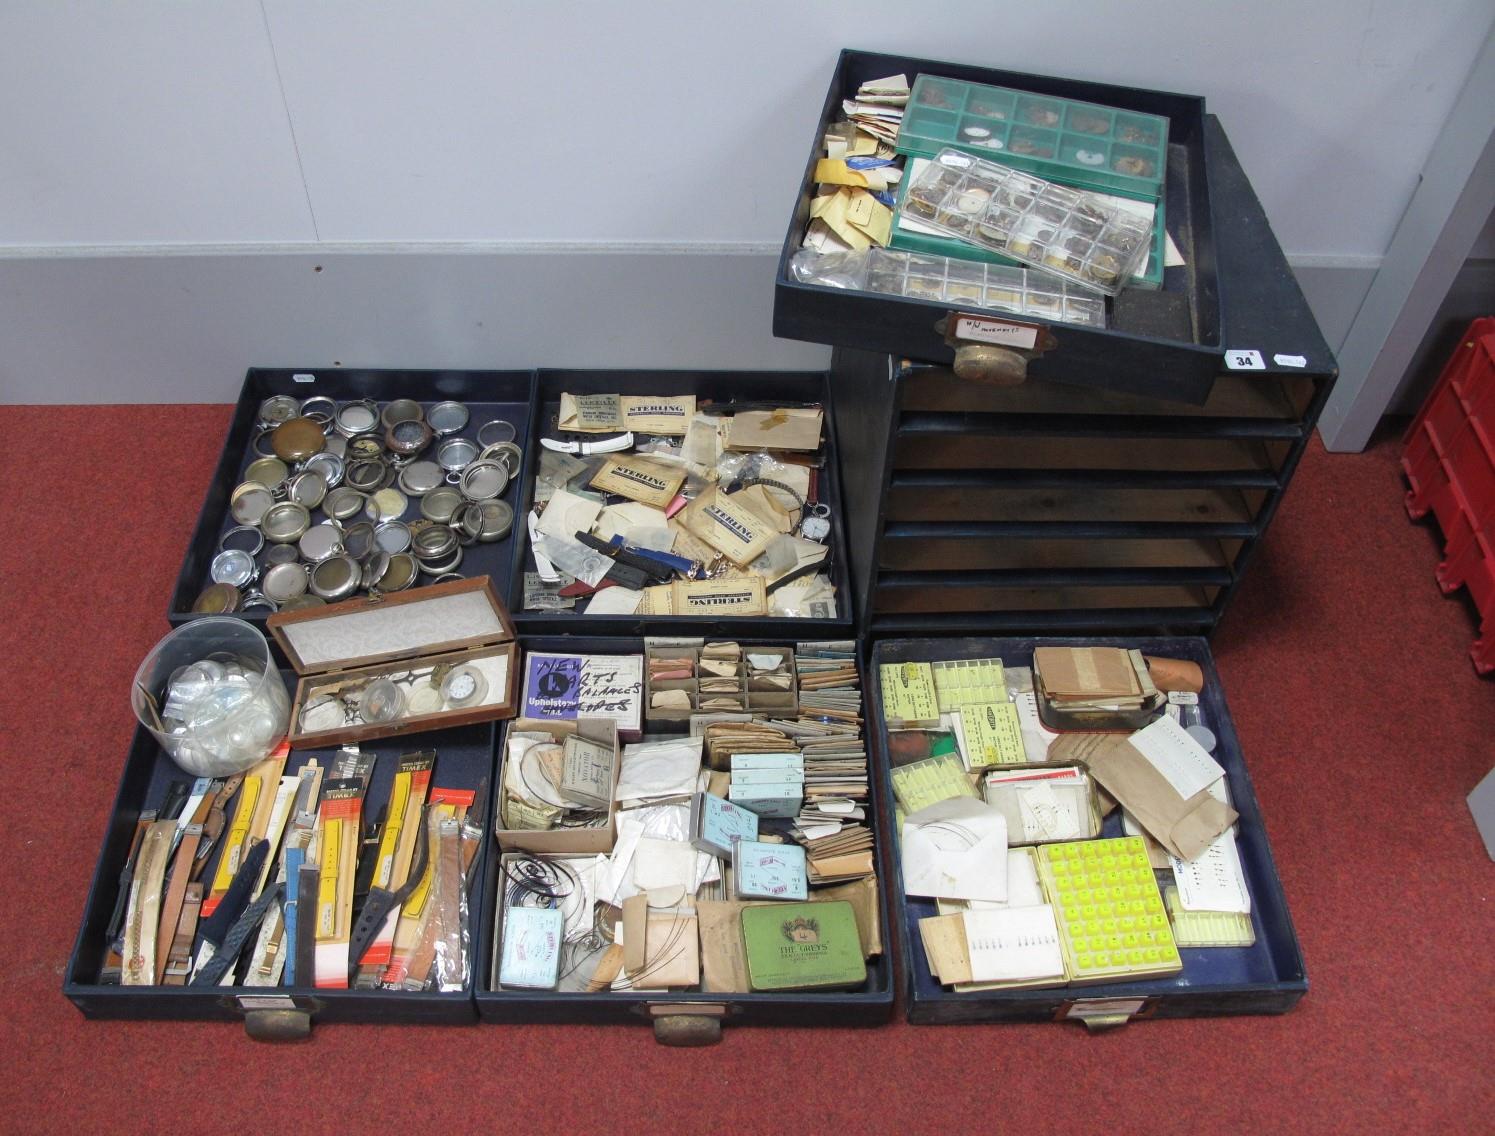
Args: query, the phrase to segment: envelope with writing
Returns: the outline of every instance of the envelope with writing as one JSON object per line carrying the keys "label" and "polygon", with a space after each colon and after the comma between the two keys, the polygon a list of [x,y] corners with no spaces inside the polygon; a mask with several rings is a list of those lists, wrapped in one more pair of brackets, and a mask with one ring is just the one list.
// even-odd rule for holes
{"label": "envelope with writing", "polygon": [[979,799],[964,797],[943,800],[906,816],[902,839],[902,862],[905,890],[908,895],[1001,902],[1007,900],[1007,824],[1002,814]]}
{"label": "envelope with writing", "polygon": [[[1210,794],[1209,787],[1225,772],[1168,717],[1131,736],[1065,733],[1049,750],[1050,760],[1086,762],[1097,781],[1164,847],[1186,861],[1197,857],[1238,818],[1236,811]],[[1184,747],[1179,737],[1191,744],[1198,754]]]}

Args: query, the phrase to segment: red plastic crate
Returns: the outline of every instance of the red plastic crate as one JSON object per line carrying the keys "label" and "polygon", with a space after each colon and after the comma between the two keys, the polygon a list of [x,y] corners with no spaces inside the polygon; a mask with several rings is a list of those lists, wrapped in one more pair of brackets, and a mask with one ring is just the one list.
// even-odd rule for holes
{"label": "red plastic crate", "polygon": [[1411,487],[1406,496],[1406,510],[1415,519],[1433,510],[1445,536],[1446,556],[1434,575],[1445,593],[1467,586],[1482,618],[1481,635],[1470,652],[1479,673],[1495,670],[1495,511],[1495,316],[1474,321],[1445,367],[1435,387],[1405,437],[1401,464]]}
{"label": "red plastic crate", "polygon": [[1463,364],[1451,375],[1451,384],[1463,402],[1470,417],[1484,423],[1487,435],[1495,435],[1495,332],[1495,318],[1488,317],[1475,321],[1461,341],[1461,349],[1456,351],[1453,358]]}
{"label": "red plastic crate", "polygon": [[1495,446],[1490,441],[1492,433],[1480,421],[1471,419],[1468,430],[1455,439],[1446,458],[1452,477],[1458,483],[1475,529],[1495,535]]}

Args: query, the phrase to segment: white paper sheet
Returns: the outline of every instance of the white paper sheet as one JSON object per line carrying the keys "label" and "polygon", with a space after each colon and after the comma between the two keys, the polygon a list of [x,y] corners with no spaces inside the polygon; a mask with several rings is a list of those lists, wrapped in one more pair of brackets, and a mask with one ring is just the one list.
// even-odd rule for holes
{"label": "white paper sheet", "polygon": [[1178,723],[1165,716],[1130,736],[1129,742],[1158,770],[1181,797],[1186,800],[1220,780],[1226,771]]}
{"label": "white paper sheet", "polygon": [[1051,905],[1042,905],[999,909],[968,910],[962,914],[973,982],[991,982],[1037,980],[1063,977],[1064,965],[1057,927]]}
{"label": "white paper sheet", "polygon": [[903,827],[902,862],[905,890],[908,895],[955,899],[1006,901],[1008,894],[1007,849],[1007,824],[1001,813],[973,797],[944,800],[907,816]]}
{"label": "white paper sheet", "polygon": [[586,615],[631,615],[635,613],[643,597],[642,591],[616,586],[605,588],[593,595],[585,610]]}
{"label": "white paper sheet", "polygon": [[1015,694],[1013,701],[1017,709],[1025,754],[1029,762],[1040,762],[1046,760],[1049,748],[1059,736],[1057,732],[1049,730],[1042,722],[1039,716],[1034,692],[1031,690]]}
{"label": "white paper sheet", "polygon": [[545,508],[538,523],[538,529],[547,535],[574,540],[576,532],[590,532],[603,507],[601,501],[558,489]]}
{"label": "white paper sheet", "polygon": [[625,746],[621,756],[620,772],[614,795],[616,801],[635,800],[692,794],[700,767],[704,738],[698,737],[636,744]]}
{"label": "white paper sheet", "polygon": [[[1194,861],[1186,861],[1170,854],[1169,858],[1178,891],[1180,905],[1187,911],[1250,913],[1251,900],[1237,846],[1236,826],[1232,826],[1213,841]],[[1229,805],[1225,779],[1221,779],[1210,787],[1210,795]]]}
{"label": "white paper sheet", "polygon": [[641,891],[652,893],[665,892],[678,892],[670,902],[678,902],[683,894],[694,894],[696,871],[696,849],[686,842],[645,836],[640,839],[635,849],[632,864],[633,884]]}

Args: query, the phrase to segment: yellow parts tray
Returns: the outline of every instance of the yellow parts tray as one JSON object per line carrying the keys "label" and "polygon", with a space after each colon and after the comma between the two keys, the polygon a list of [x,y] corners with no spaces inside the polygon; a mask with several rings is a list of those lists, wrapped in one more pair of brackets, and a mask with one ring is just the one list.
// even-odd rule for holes
{"label": "yellow parts tray", "polygon": [[1040,877],[1055,907],[1065,959],[1074,984],[1165,977],[1182,971],[1182,963],[1143,842],[1138,836],[1047,845],[1039,848]]}
{"label": "yellow parts tray", "polygon": [[975,704],[1003,703],[1007,701],[1004,670],[1000,658],[936,661],[930,664],[939,711],[944,713]]}
{"label": "yellow parts tray", "polygon": [[1250,913],[1190,911],[1183,908],[1178,896],[1178,888],[1169,886],[1164,893],[1165,903],[1172,920],[1173,932],[1177,945],[1188,947],[1249,947],[1255,944],[1255,932]]}

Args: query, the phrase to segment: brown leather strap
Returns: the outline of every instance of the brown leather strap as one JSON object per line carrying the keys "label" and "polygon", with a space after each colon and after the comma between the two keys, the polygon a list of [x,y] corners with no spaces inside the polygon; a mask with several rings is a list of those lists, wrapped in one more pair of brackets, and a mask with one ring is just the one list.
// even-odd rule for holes
{"label": "brown leather strap", "polygon": [[196,931],[205,886],[199,882],[190,882],[186,888],[181,913],[171,943],[167,965],[162,978],[162,984],[181,986],[186,984],[191,968],[191,951]]}
{"label": "brown leather strap", "polygon": [[214,782],[215,787],[209,789],[199,801],[193,815],[187,820],[187,824],[203,825],[220,794],[216,787],[218,783]]}
{"label": "brown leather strap", "polygon": [[156,942],[156,974],[158,983],[163,979],[179,922],[186,891],[203,831],[201,823],[191,823],[185,828],[173,860],[165,897],[162,903]]}
{"label": "brown leather strap", "polygon": [[191,878],[195,881],[200,878],[210,858],[206,853],[217,844],[227,823],[226,806],[238,791],[243,779],[242,775],[236,775],[228,779],[223,788],[212,800],[206,817],[203,822],[204,834],[200,848],[203,854],[194,866]]}

